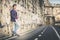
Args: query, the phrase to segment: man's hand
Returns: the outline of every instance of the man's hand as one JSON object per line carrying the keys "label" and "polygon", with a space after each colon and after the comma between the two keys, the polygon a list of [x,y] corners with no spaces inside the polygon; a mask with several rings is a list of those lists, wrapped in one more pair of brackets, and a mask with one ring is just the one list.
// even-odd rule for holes
{"label": "man's hand", "polygon": [[18,17],[15,18],[18,19]]}

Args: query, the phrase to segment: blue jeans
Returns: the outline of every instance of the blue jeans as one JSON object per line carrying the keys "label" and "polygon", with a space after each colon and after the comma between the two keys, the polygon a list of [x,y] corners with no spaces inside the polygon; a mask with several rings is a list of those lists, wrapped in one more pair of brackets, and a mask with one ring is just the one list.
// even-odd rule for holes
{"label": "blue jeans", "polygon": [[19,27],[19,26],[15,21],[14,23],[14,27],[13,30],[14,28],[13,32],[16,33]]}

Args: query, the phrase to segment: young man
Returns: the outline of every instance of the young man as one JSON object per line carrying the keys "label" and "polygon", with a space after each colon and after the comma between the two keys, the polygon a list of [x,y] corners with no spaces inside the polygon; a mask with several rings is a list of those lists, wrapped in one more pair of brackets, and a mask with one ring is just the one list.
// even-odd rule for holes
{"label": "young man", "polygon": [[10,12],[11,19],[11,23],[12,21],[14,25],[13,29],[15,30],[12,31],[13,35],[15,35],[19,36],[16,32],[18,28],[18,24],[16,23],[17,17],[18,19],[16,9],[17,5],[15,4],[13,4],[13,8]]}

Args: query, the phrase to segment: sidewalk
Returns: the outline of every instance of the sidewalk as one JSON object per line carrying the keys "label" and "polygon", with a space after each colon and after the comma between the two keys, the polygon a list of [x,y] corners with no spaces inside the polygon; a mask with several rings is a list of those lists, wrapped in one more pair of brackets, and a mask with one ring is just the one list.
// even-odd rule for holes
{"label": "sidewalk", "polygon": [[28,31],[26,34],[25,32],[23,36],[22,34],[20,37],[15,36],[7,39],[8,40],[13,40],[11,39],[18,40],[25,40],[33,36],[37,33],[41,31],[41,30],[45,28],[45,26],[42,26],[35,29],[36,30]]}
{"label": "sidewalk", "polygon": [[[38,26],[29,30],[26,29],[22,31],[24,32],[21,32],[20,35],[21,36],[25,35],[31,32],[33,32],[39,29],[42,30],[40,29],[44,28],[44,26]],[[26,32],[25,30],[26,30],[27,30]]]}

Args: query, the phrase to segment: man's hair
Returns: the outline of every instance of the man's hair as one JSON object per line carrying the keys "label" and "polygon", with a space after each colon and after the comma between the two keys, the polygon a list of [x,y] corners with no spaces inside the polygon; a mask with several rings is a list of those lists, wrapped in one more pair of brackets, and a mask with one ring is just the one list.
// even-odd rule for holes
{"label": "man's hair", "polygon": [[13,7],[18,5],[14,4],[13,3]]}

